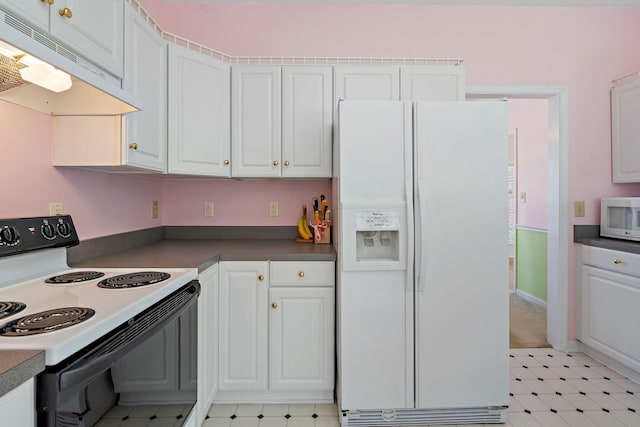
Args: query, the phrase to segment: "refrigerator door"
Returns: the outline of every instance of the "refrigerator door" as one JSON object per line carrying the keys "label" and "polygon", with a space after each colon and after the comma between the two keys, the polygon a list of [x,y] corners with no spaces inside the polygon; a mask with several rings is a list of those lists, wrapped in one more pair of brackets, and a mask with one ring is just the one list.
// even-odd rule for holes
{"label": "refrigerator door", "polygon": [[416,194],[416,397],[416,408],[464,408],[508,405],[508,277],[507,226],[507,111],[505,102],[438,102],[414,104],[414,131]]}
{"label": "refrigerator door", "polygon": [[341,410],[413,408],[413,251],[412,228],[413,218],[411,105],[394,102],[343,101],[339,107],[338,143],[335,148],[339,153],[338,177],[340,198],[338,242],[337,304],[338,308],[338,398]]}

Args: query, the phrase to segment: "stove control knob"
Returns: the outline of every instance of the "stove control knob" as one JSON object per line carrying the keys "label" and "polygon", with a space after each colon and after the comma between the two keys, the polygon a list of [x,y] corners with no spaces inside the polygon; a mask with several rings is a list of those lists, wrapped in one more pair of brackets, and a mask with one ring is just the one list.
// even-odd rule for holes
{"label": "stove control knob", "polygon": [[56,235],[56,231],[55,227],[51,224],[47,222],[46,222],[42,225],[41,230],[41,232],[42,236],[46,239],[51,240],[55,239]]}
{"label": "stove control knob", "polygon": [[17,229],[13,227],[9,226],[5,226],[0,229],[0,243],[10,246],[16,246],[20,241],[20,235]]}
{"label": "stove control knob", "polygon": [[68,238],[71,234],[72,233],[71,228],[71,226],[67,223],[61,220],[57,225],[57,230],[58,234],[64,238]]}

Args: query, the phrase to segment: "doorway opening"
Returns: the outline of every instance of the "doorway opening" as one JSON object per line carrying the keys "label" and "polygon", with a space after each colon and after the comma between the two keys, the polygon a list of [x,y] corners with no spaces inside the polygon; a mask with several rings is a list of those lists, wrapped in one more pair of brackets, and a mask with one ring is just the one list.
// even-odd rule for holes
{"label": "doorway opening", "polygon": [[546,275],[547,311],[546,315],[547,341],[552,347],[560,351],[568,351],[568,264],[569,234],[568,211],[568,93],[567,87],[555,86],[548,87],[528,86],[497,87],[485,86],[481,87],[469,86],[466,91],[468,99],[493,99],[497,98],[518,99],[543,99],[548,101],[547,172],[547,239],[546,250],[547,270]]}

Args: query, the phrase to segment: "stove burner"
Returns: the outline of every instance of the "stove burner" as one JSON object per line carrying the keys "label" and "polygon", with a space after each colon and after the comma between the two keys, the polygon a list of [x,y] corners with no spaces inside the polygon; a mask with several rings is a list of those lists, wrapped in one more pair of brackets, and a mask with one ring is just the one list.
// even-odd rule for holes
{"label": "stove burner", "polygon": [[8,317],[21,311],[27,306],[22,302],[0,301],[0,319]]}
{"label": "stove burner", "polygon": [[60,275],[51,277],[45,280],[45,283],[58,284],[64,284],[82,282],[95,279],[104,276],[104,273],[100,272],[92,271],[79,271],[77,272],[73,272],[67,273]]}
{"label": "stove burner", "polygon": [[5,336],[21,336],[32,335],[51,332],[74,325],[90,318],[96,313],[92,308],[74,307],[65,307],[31,314],[9,323],[0,329],[0,335]]}
{"label": "stove burner", "polygon": [[169,278],[170,274],[162,272],[145,271],[147,272],[138,272],[109,277],[109,278],[102,280],[97,285],[102,288],[115,289],[127,288],[144,286],[154,284],[165,280]]}

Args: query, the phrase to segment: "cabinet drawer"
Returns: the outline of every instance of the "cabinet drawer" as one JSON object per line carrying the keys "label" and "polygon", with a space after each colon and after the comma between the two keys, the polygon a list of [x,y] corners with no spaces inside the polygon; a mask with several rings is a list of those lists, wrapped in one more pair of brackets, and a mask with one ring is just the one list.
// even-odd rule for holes
{"label": "cabinet drawer", "polygon": [[636,254],[607,249],[589,246],[582,246],[582,263],[588,265],[624,274],[634,275],[640,277],[640,255]]}
{"label": "cabinet drawer", "polygon": [[286,261],[270,262],[270,286],[333,286],[334,280],[334,262],[324,262],[316,261],[308,262]]}

